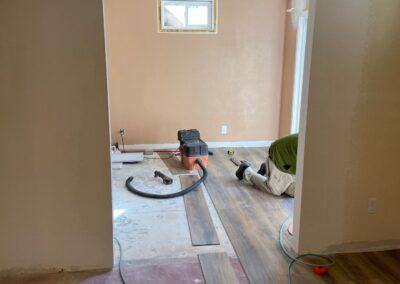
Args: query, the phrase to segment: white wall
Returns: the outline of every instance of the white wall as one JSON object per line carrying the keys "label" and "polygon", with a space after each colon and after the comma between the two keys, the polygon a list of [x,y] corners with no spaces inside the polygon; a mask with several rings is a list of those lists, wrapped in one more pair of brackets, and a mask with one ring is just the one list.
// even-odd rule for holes
{"label": "white wall", "polygon": [[[316,7],[313,45],[312,50],[310,81],[307,107],[305,102],[307,121],[302,135],[306,143],[299,145],[299,156],[304,155],[303,180],[301,193],[296,203],[297,220],[300,226],[297,247],[300,252],[314,251],[335,252],[396,248],[400,248],[400,228],[398,221],[400,214],[399,202],[400,198],[399,150],[400,130],[400,26],[400,1],[396,0],[319,0]],[[367,201],[369,197],[377,198],[377,214],[367,214]]]}
{"label": "white wall", "polygon": [[108,113],[102,5],[101,0],[1,0],[0,5],[0,215],[0,270],[73,270],[112,267],[112,221]]}

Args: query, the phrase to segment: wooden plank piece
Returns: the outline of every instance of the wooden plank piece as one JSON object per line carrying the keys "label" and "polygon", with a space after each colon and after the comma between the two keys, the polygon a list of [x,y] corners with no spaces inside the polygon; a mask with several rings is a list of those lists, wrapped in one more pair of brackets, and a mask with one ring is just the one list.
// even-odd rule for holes
{"label": "wooden plank piece", "polygon": [[228,256],[226,253],[209,253],[207,254],[201,254],[198,256],[206,283],[207,284],[240,284],[236,276]]}
{"label": "wooden plank piece", "polygon": [[[211,218],[208,208],[207,204],[200,186],[200,187],[185,195],[184,196],[184,200],[188,222],[193,246],[212,245],[219,245],[220,243],[218,238],[217,233]],[[190,175],[181,175],[180,180],[182,189],[187,188],[199,179],[198,176]]]}

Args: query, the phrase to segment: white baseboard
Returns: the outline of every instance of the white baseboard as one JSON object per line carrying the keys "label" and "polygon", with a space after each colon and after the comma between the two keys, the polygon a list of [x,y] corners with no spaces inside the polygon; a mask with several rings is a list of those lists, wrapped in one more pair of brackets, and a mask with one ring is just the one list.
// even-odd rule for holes
{"label": "white baseboard", "polygon": [[[209,148],[230,148],[249,147],[247,148],[256,147],[269,147],[272,143],[274,141],[270,141],[267,140],[263,141],[247,141],[225,142],[205,142],[207,143]],[[174,143],[172,144],[143,144],[125,145],[125,149],[129,151],[140,150],[149,150],[172,149],[176,149],[179,147],[179,143]]]}
{"label": "white baseboard", "polygon": [[376,241],[372,242],[367,242],[347,243],[339,245],[331,246],[326,250],[322,252],[328,254],[345,253],[355,253],[368,252],[379,251],[392,250],[396,250],[400,249],[400,241]]}
{"label": "white baseboard", "polygon": [[207,142],[209,148],[233,148],[246,147],[250,148],[255,147],[270,147],[273,141],[237,141],[235,142]]}

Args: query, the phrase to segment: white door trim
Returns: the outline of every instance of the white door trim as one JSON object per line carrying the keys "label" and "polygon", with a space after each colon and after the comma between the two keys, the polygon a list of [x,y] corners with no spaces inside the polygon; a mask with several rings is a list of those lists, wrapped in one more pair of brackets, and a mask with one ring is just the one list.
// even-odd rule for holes
{"label": "white door trim", "polygon": [[307,37],[308,17],[308,11],[305,11],[300,14],[298,21],[297,35],[296,52],[295,69],[294,80],[293,93],[292,110],[291,133],[297,133],[299,132],[302,92],[303,88],[304,72],[305,57]]}

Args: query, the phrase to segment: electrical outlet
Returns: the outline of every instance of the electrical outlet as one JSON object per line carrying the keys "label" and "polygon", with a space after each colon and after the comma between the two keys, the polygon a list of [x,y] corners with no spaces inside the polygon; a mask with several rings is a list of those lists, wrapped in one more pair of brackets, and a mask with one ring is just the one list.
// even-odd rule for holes
{"label": "electrical outlet", "polygon": [[375,198],[369,198],[368,201],[368,213],[371,214],[376,214],[377,212],[377,199]]}
{"label": "electrical outlet", "polygon": [[125,133],[125,129],[121,129],[123,128],[119,129],[119,133],[122,135],[126,134]]}
{"label": "electrical outlet", "polygon": [[226,135],[228,132],[228,126],[226,125],[222,125],[221,128],[221,133],[222,135]]}

